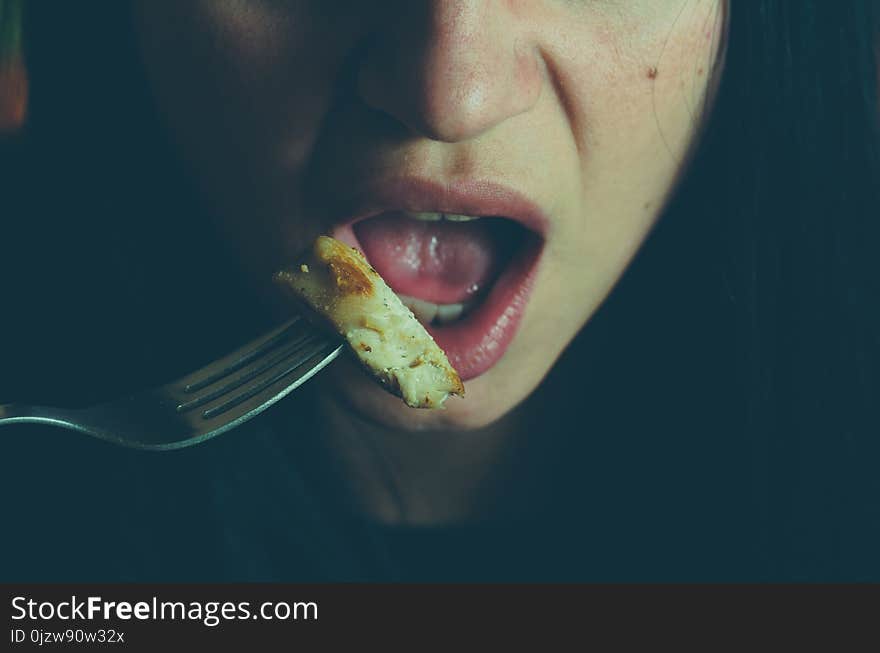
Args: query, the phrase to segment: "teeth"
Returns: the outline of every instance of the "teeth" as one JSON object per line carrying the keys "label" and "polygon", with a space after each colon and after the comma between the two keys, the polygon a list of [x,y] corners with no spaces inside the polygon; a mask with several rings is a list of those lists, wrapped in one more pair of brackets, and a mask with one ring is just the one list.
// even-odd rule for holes
{"label": "teeth", "polygon": [[425,324],[429,324],[433,322],[437,324],[447,324],[456,320],[461,316],[470,305],[470,303],[460,303],[441,305],[436,304],[405,295],[399,294],[398,296],[404,305],[410,309],[419,321]]}
{"label": "teeth", "polygon": [[438,221],[442,218],[443,214],[434,212],[406,212],[407,216],[413,219],[424,221]]}
{"label": "teeth", "polygon": [[455,222],[465,222],[479,219],[480,216],[471,216],[459,214],[432,212],[404,212],[406,216],[412,219],[423,221],[434,221],[445,220]]}
{"label": "teeth", "polygon": [[438,312],[438,305],[433,303],[421,300],[416,298],[403,295],[398,295],[402,303],[410,309],[419,321],[425,324],[430,324],[435,318]]}
{"label": "teeth", "polygon": [[437,307],[437,310],[435,320],[438,324],[446,324],[454,321],[460,317],[464,309],[464,304],[460,303],[443,305]]}

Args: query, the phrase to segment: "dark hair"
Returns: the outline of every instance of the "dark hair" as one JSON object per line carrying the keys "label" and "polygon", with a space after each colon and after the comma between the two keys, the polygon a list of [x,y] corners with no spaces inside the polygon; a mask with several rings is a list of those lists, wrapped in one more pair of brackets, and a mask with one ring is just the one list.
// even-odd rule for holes
{"label": "dark hair", "polygon": [[[604,563],[580,570],[556,569],[557,574],[612,580],[763,579],[878,580],[880,462],[880,270],[874,249],[880,244],[880,111],[878,103],[878,6],[869,0],[839,2],[758,0],[729,3],[726,60],[717,99],[687,173],[660,222],[614,291],[571,346],[534,397],[537,405],[552,401],[558,423],[575,425],[556,446],[563,502],[548,511],[547,523],[568,524],[540,535],[586,546],[605,536],[607,546],[588,549]],[[0,375],[0,398],[81,403],[179,373],[264,326],[219,242],[198,224],[199,202],[177,165],[139,69],[122,2],[32,9],[28,14],[26,54],[33,81],[32,108],[26,133],[2,144],[4,233],[3,279],[24,279],[7,291],[4,342],[17,342]],[[333,491],[317,488],[306,441],[288,444],[301,475],[277,484],[297,498],[304,521],[296,540],[317,561],[328,550],[338,551],[351,523],[317,507]],[[234,505],[234,491],[254,479],[217,475],[237,447],[229,440],[167,464],[225,490],[220,504]],[[323,578],[387,577],[387,547],[373,546],[381,571],[339,554],[312,573]],[[225,318],[216,308],[226,292],[247,308],[235,319]],[[265,461],[251,450],[254,466],[278,471],[275,444],[264,442]],[[127,472],[158,464],[129,456]],[[229,510],[218,522],[229,522],[243,511]],[[645,557],[646,532],[657,554]],[[131,350],[131,334],[138,334],[142,347]],[[270,523],[291,536],[276,514]],[[224,324],[203,338],[205,324]],[[213,524],[234,539],[236,528]],[[69,219],[89,220],[87,231]],[[161,267],[149,257],[161,251]]]}
{"label": "dark hair", "polygon": [[[834,3],[777,1],[731,3],[731,39],[722,91],[706,146],[707,170],[695,169],[690,187],[700,183],[703,200],[695,220],[710,216],[724,240],[724,278],[737,319],[740,384],[744,391],[744,431],[754,452],[755,486],[767,526],[781,533],[778,574],[789,578],[832,578],[844,570],[850,579],[877,577],[878,566],[866,565],[880,533],[871,513],[876,511],[880,488],[875,468],[880,458],[880,265],[872,250],[880,243],[880,105],[878,99],[880,25],[876,2]],[[712,165],[716,180],[704,180]]]}

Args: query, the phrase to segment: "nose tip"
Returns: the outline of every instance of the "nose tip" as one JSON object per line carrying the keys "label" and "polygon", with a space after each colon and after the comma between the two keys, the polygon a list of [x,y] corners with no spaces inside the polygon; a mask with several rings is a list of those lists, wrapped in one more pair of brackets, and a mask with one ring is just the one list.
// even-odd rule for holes
{"label": "nose tip", "polygon": [[534,106],[541,92],[542,78],[537,51],[522,35],[523,28],[494,3],[476,2],[436,2],[422,20],[396,21],[394,29],[382,30],[366,53],[358,77],[358,89],[363,101],[373,108],[390,116],[414,133],[435,141],[458,142],[473,139],[509,119],[525,112]]}

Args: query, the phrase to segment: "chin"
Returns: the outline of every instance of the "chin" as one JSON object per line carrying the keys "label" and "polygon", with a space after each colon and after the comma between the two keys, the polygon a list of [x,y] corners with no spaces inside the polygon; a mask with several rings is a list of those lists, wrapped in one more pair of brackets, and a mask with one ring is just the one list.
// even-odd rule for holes
{"label": "chin", "polygon": [[[527,397],[541,379],[535,379],[533,383],[508,374],[504,383],[498,380],[504,376],[504,365],[500,364],[478,377],[465,382],[465,397],[450,397],[441,409],[411,409],[399,398],[385,391],[361,369],[357,362],[344,356],[317,378],[323,394],[332,399],[332,404],[339,410],[347,411],[352,417],[386,429],[416,432],[461,432],[485,428],[504,417]],[[509,382],[511,378],[518,380],[514,385]]]}

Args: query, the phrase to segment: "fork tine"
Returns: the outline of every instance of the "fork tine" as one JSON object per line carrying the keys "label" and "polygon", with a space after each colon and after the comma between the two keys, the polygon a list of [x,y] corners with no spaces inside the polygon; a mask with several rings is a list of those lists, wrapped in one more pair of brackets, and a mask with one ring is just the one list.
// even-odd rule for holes
{"label": "fork tine", "polygon": [[169,388],[174,388],[178,393],[189,394],[202,389],[240,370],[253,361],[309,333],[305,320],[300,316],[295,316],[282,325],[203,367],[169,384]]}
{"label": "fork tine", "polygon": [[[239,392],[233,392],[225,394],[222,402],[204,410],[201,415],[203,419],[210,420],[221,416],[282,382],[291,383],[290,391],[295,388],[319,370],[307,364],[314,359],[327,356],[339,346],[322,341],[316,341],[299,355],[289,360],[283,365],[274,370],[271,375],[245,387]],[[301,370],[303,374],[297,379],[292,379],[294,373]]]}
{"label": "fork tine", "polygon": [[185,393],[189,388],[206,389],[213,385],[220,384],[215,388],[207,391],[177,405],[176,410],[181,413],[207,404],[217,398],[229,393],[277,366],[284,363],[300,365],[302,361],[312,356],[316,345],[322,346],[327,344],[325,340],[314,334],[305,333],[297,337],[293,338],[291,343],[279,348],[269,348],[260,352],[264,355],[250,357],[251,366],[243,367],[238,366],[234,369],[241,373],[221,375],[219,373],[212,375],[211,383],[197,383],[186,386]]}
{"label": "fork tine", "polygon": [[343,347],[339,342],[327,337],[305,319],[293,318],[273,331],[203,368],[163,388],[162,393],[167,399],[164,404],[187,423],[194,432],[209,432],[228,429],[284,397],[336,358]]}
{"label": "fork tine", "polygon": [[273,368],[270,372],[232,392],[222,395],[202,406],[203,410],[192,410],[180,413],[172,411],[178,419],[188,424],[186,437],[177,436],[173,442],[167,441],[154,448],[176,448],[197,443],[233,428],[281,400],[324,368],[341,353],[344,345],[324,341],[306,352],[304,356]]}

